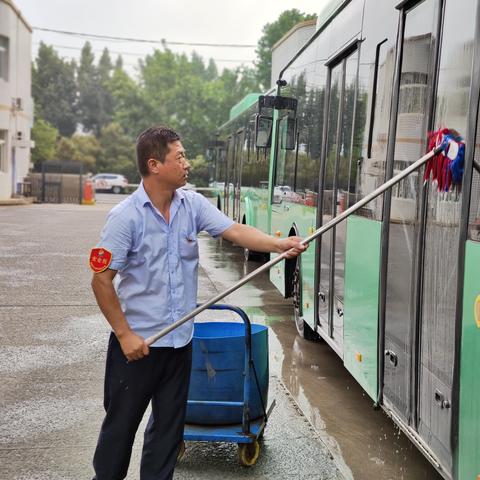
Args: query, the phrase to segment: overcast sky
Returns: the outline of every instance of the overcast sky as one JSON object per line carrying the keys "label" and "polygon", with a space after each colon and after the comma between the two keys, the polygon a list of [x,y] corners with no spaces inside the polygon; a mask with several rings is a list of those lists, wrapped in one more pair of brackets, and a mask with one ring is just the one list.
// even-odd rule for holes
{"label": "overcast sky", "polygon": [[[329,0],[241,0],[235,2],[231,0],[175,0],[167,2],[160,0],[13,0],[31,26],[75,32],[152,40],[164,40],[176,42],[255,45],[260,37],[263,26],[276,20],[283,10],[296,8],[305,13],[318,13]],[[237,66],[243,62],[250,65],[255,58],[255,48],[194,47],[168,45],[173,51],[190,53],[194,49],[205,59],[214,58],[220,68]],[[97,55],[106,45],[114,57],[119,53],[123,54],[124,64],[132,73],[139,57],[153,51],[156,45],[122,41],[89,39]],[[34,30],[32,42],[34,58],[40,41],[54,45],[61,56],[78,58],[79,50],[87,39],[78,37]]]}

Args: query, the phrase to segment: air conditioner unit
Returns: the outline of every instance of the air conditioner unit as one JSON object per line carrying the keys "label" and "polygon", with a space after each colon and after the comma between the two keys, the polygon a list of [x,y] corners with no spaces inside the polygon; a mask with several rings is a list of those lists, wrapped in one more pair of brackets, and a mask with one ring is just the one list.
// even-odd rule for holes
{"label": "air conditioner unit", "polygon": [[31,148],[31,144],[29,139],[27,137],[26,132],[22,131],[17,131],[14,136],[12,146],[16,148]]}

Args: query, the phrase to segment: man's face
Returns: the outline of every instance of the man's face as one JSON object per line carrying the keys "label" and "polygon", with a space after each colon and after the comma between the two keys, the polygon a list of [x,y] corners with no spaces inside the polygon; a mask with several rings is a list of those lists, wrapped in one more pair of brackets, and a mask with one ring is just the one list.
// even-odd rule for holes
{"label": "man's face", "polygon": [[190,165],[185,155],[185,149],[180,141],[176,141],[169,143],[169,150],[165,157],[164,163],[158,162],[159,174],[159,178],[163,182],[174,188],[179,188],[185,185],[187,182]]}

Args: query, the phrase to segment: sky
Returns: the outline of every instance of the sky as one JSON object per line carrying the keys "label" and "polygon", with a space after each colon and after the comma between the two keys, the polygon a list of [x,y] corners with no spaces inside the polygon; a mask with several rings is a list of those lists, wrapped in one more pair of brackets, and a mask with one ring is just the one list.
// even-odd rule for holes
{"label": "sky", "polygon": [[[50,29],[129,38],[173,42],[256,45],[262,34],[264,24],[274,22],[284,10],[295,8],[305,13],[319,13],[329,0],[243,0],[236,2],[229,0],[175,0],[167,2],[160,0],[13,0],[31,26]],[[194,50],[205,59],[214,58],[219,68],[234,68],[242,63],[251,66],[256,57],[254,47],[242,48],[168,45],[172,51],[190,53]],[[90,39],[97,59],[104,47],[108,47],[114,59],[121,52],[126,70],[134,74],[138,59],[162,45],[129,41]],[[78,58],[81,49],[87,38],[34,30],[32,40],[34,58],[40,41],[53,45],[62,57]]]}

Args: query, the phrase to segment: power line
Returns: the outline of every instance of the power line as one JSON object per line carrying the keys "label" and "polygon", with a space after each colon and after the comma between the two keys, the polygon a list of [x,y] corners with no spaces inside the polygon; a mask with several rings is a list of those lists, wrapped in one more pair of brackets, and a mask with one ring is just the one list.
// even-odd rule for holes
{"label": "power line", "polygon": [[93,39],[103,39],[119,41],[124,41],[141,43],[164,44],[170,45],[193,46],[235,48],[255,48],[257,45],[241,44],[227,44],[207,43],[185,42],[180,42],[168,41],[164,39],[160,40],[154,40],[134,38],[120,37],[95,34],[90,34],[82,32],[76,32],[59,30],[39,27],[31,27],[35,30],[55,33]]}
{"label": "power line", "polygon": [[[125,56],[123,55],[132,56],[143,57],[151,53],[144,53],[124,52],[118,51],[108,50],[110,54],[115,54]],[[219,62],[246,62],[251,63],[255,60],[239,59],[219,59],[213,58],[214,61]],[[82,47],[69,46],[61,45],[51,44],[52,47],[62,49],[81,51]],[[96,49],[91,49],[99,54],[103,50]],[[40,43],[35,42],[34,45],[40,45]]]}

